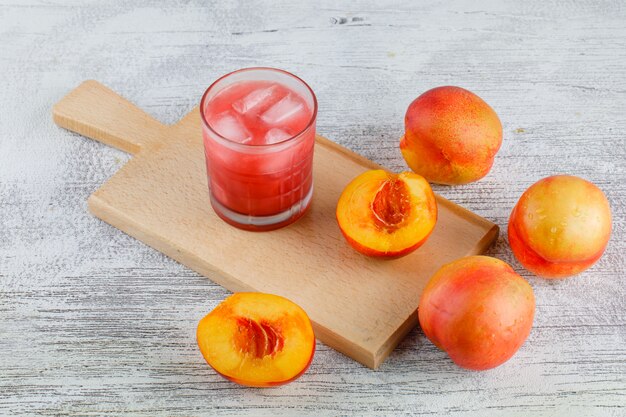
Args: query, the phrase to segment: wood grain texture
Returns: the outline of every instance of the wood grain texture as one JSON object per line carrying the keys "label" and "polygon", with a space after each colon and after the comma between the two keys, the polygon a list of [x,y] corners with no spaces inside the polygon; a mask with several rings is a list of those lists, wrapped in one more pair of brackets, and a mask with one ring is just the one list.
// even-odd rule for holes
{"label": "wood grain texture", "polygon": [[[522,2],[481,1],[423,2],[229,2],[73,1],[1,0],[0,5],[0,74],[4,83],[0,100],[0,415],[287,415],[624,416],[626,408],[626,288],[626,219],[626,12],[623,1],[575,1],[533,0]],[[497,223],[504,232],[489,253],[512,264],[534,287],[538,310],[530,338],[514,358],[503,366],[484,373],[460,371],[415,328],[377,371],[371,371],[320,343],[311,369],[295,383],[272,390],[244,389],[219,378],[204,364],[194,342],[196,322],[228,294],[224,289],[88,214],[85,199],[128,160],[129,155],[56,128],[48,113],[52,105],[83,79],[100,79],[163,123],[174,123],[198,104],[203,87],[225,72],[249,65],[276,65],[304,77],[316,92],[320,107],[318,126],[320,133],[380,164],[399,171],[406,167],[397,147],[405,108],[418,94],[436,85],[456,84],[476,92],[495,108],[504,123],[504,142],[491,173],[478,183],[457,187],[435,187],[440,194]],[[545,176],[563,171],[591,180],[607,193],[614,215],[614,233],[604,256],[592,269],[569,281],[550,282],[534,278],[515,261],[506,242],[506,222],[516,200],[529,185]]]}
{"label": "wood grain texture", "polygon": [[87,80],[78,87],[72,90],[52,107],[52,116],[56,124],[84,136],[95,139],[121,150],[133,154],[137,153],[142,149],[158,147],[169,139],[167,127],[157,121],[116,93],[94,80]]}
{"label": "wood grain texture", "polygon": [[313,172],[315,180],[313,201],[305,217],[293,225],[273,232],[252,233],[235,229],[224,222],[210,209],[199,110],[195,108],[180,121],[171,126],[161,125],[103,85],[93,80],[84,82],[52,107],[53,118],[58,125],[123,150],[130,149],[139,154],[89,197],[89,210],[96,216],[232,291],[257,291],[285,296],[303,308],[311,318],[317,339],[371,368],[377,368],[408,332],[418,324],[417,309],[421,294],[429,278],[443,265],[464,256],[481,254],[492,245],[499,232],[496,225],[437,195],[438,219],[433,233],[419,251],[394,261],[372,260],[357,253],[343,240],[335,219],[335,207],[342,191],[352,179],[369,169],[383,168],[322,136],[316,138]]}

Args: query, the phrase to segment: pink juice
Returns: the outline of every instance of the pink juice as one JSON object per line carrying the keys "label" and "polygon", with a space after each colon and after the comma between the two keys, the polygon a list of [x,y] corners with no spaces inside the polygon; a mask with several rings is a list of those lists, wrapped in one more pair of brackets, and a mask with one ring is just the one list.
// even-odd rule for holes
{"label": "pink juice", "polygon": [[280,82],[264,80],[243,80],[232,83],[216,93],[203,104],[203,113],[206,124],[203,134],[210,191],[213,206],[218,215],[230,223],[240,227],[258,230],[274,228],[290,223],[302,215],[308,206],[312,195],[312,165],[315,136],[314,101],[305,97],[297,91]]}

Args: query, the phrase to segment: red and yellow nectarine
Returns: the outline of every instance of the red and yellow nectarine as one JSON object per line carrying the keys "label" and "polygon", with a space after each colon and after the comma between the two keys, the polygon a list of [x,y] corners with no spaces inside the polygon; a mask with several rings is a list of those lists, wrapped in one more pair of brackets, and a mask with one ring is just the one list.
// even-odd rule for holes
{"label": "red and yellow nectarine", "polygon": [[200,350],[206,361],[217,373],[232,381],[246,386],[263,387],[280,385],[293,381],[305,372],[313,359],[315,348],[315,339],[311,323],[306,313],[294,303],[280,296],[260,293],[235,293],[220,304],[199,322],[197,330],[197,339]]}
{"label": "red and yellow nectarine", "polygon": [[425,334],[436,346],[445,351],[456,364],[464,368],[475,370],[483,370],[499,366],[515,354],[527,338],[531,329],[534,315],[535,303],[532,287],[506,263],[494,258],[483,256],[472,256],[459,259],[440,268],[428,283],[421,297],[418,310],[419,322]]}
{"label": "red and yellow nectarine", "polygon": [[336,211],[336,215],[340,230],[348,242],[358,251],[369,256],[391,258],[402,256],[412,252],[424,243],[434,228],[437,218],[437,206],[434,194],[428,182],[422,177],[414,173],[406,172],[395,174],[382,170],[370,170],[356,177],[345,189],[339,199]]}
{"label": "red and yellow nectarine", "polygon": [[409,167],[415,172],[421,175],[431,182],[446,184],[462,184],[476,181],[485,176],[492,167],[495,155],[501,146],[502,138],[502,125],[495,111],[481,98],[469,91],[459,87],[445,86],[432,89],[422,94],[409,105],[405,118],[405,135],[401,138],[400,148]]}
{"label": "red and yellow nectarine", "polygon": [[566,175],[557,175],[540,180],[525,191],[512,211],[508,226],[509,243],[516,257],[523,266],[537,275],[547,278],[563,278],[577,274],[593,265],[602,255],[608,243],[611,232],[611,211],[608,201],[602,191],[593,184],[578,177]]}

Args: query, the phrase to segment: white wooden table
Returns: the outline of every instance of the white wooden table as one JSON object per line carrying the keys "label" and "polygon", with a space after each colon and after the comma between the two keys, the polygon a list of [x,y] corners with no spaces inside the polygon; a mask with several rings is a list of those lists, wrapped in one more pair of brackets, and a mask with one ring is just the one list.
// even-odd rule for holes
{"label": "white wooden table", "polygon": [[[0,3],[0,343],[0,414],[83,415],[327,415],[626,416],[626,219],[626,9],[622,0],[600,2],[541,0],[518,2],[353,2],[207,2],[4,0]],[[490,174],[479,183],[458,187],[435,187],[439,193],[498,223],[504,231],[490,254],[511,263],[535,288],[537,314],[531,336],[513,360],[494,370],[479,373],[460,370],[416,328],[377,371],[372,371],[319,343],[312,367],[300,380],[281,388],[265,390],[241,388],[219,377],[205,364],[194,342],[197,321],[229,294],[225,290],[91,216],[86,210],[86,197],[127,161],[128,155],[56,127],[51,121],[50,106],[84,79],[94,78],[108,85],[164,122],[174,122],[196,105],[205,87],[219,75],[238,68],[257,65],[277,66],[307,79],[319,98],[319,133],[395,170],[406,169],[398,148],[406,106],[420,93],[436,85],[457,84],[476,92],[495,108],[504,124],[504,143]],[[589,271],[564,283],[535,279],[514,260],[505,236],[509,211],[526,186],[553,173],[571,173],[591,180],[606,192],[614,212],[614,232],[605,256]]]}

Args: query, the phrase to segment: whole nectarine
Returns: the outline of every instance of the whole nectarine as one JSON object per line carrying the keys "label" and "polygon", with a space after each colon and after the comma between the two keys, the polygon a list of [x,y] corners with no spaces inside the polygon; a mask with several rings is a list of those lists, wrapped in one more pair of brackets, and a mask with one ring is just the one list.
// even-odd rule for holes
{"label": "whole nectarine", "polygon": [[370,170],[358,176],[347,185],[339,199],[336,210],[336,215],[340,230],[350,245],[363,254],[376,257],[393,258],[405,255],[413,251],[423,244],[432,232],[437,219],[437,206],[434,194],[429,184],[423,177],[411,172],[396,174],[381,170]]}
{"label": "whole nectarine", "polygon": [[315,339],[310,320],[304,310],[294,303],[280,296],[260,293],[236,293],[226,299],[199,322],[197,330],[197,339],[200,350],[206,361],[217,373],[234,382],[245,386],[263,387],[280,385],[293,381],[305,372],[312,360],[315,349]]}
{"label": "whole nectarine", "polygon": [[577,274],[590,267],[601,257],[608,243],[612,228],[610,207],[607,199],[601,190],[593,184],[578,177],[566,175],[557,175],[540,180],[525,191],[512,211],[508,226],[509,243],[516,257],[523,266],[537,275],[547,278],[564,278]]}
{"label": "whole nectarine", "polygon": [[446,184],[462,184],[476,181],[485,176],[492,167],[495,155],[501,146],[502,138],[502,125],[495,111],[484,101],[472,92],[459,87],[445,86],[432,89],[422,94],[409,105],[405,118],[405,135],[401,138],[400,148],[409,167],[415,172],[421,175],[431,182]]}
{"label": "whole nectarine", "polygon": [[436,346],[445,351],[456,364],[464,368],[475,370],[484,370],[498,366],[510,359],[518,350],[527,338],[531,330],[535,307],[534,295],[531,286],[506,263],[494,258],[483,256],[472,256],[459,259],[440,268],[428,283],[421,297],[418,310],[419,322],[425,334]]}

